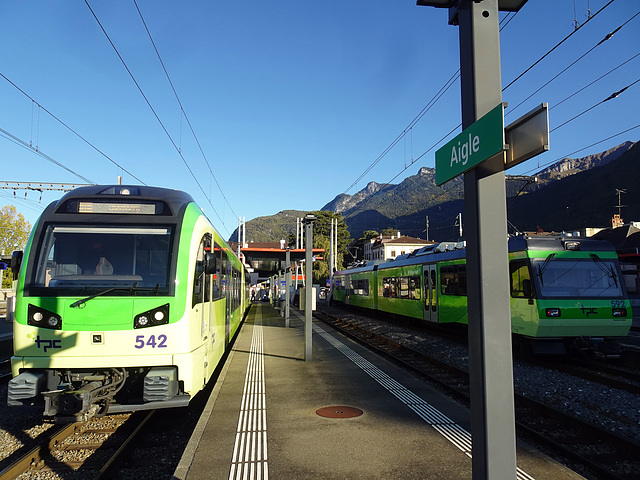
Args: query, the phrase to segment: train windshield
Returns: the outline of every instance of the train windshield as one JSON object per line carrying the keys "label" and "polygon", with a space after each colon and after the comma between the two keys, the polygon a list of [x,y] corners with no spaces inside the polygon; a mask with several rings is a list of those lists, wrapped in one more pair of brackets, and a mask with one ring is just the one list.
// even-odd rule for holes
{"label": "train windshield", "polygon": [[589,258],[555,258],[555,254],[551,254],[544,259],[533,259],[533,269],[541,297],[553,298],[574,297],[623,298],[623,290],[619,276],[616,261],[608,259],[602,259],[593,253]]}
{"label": "train windshield", "polygon": [[169,293],[170,286],[171,254],[173,231],[172,227],[106,226],[81,226],[49,225],[37,256],[37,264],[34,270],[31,287],[43,295],[79,295],[109,289],[104,295],[165,295]]}

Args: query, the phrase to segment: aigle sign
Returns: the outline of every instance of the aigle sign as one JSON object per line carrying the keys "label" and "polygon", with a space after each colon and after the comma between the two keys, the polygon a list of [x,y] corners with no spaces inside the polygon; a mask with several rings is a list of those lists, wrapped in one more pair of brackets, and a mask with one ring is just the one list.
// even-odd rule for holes
{"label": "aigle sign", "polygon": [[441,185],[476,166],[480,163],[507,149],[505,144],[504,123],[504,104],[501,103],[467,128],[453,139],[436,151],[436,185]]}

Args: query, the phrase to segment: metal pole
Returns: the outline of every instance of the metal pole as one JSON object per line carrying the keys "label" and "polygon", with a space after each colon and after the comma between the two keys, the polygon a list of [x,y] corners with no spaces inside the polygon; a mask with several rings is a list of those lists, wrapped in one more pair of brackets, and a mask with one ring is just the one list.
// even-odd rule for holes
{"label": "metal pole", "polygon": [[[334,238],[334,219],[331,219],[330,242],[330,247],[329,270],[329,292],[326,299],[327,303],[329,303],[331,298],[333,286],[333,277],[334,253],[334,245],[335,247]],[[336,229],[337,227],[337,220],[336,222]]]}
{"label": "metal pole", "polygon": [[426,240],[429,241],[429,218],[430,217],[426,216]]}
{"label": "metal pole", "polygon": [[305,216],[304,220],[305,224],[305,300],[305,353],[304,357],[305,361],[312,361],[312,292],[313,288],[312,275],[312,270],[313,262],[312,258],[313,236],[313,223],[317,217],[310,214]]}
{"label": "metal pole", "polygon": [[[516,479],[515,427],[513,398],[513,380],[506,215],[506,201],[503,153],[485,161],[464,175],[467,252],[468,309],[473,453],[472,460],[473,479]],[[499,34],[498,0],[473,1],[463,0],[458,8],[461,65],[462,107],[463,130],[502,102]]]}
{"label": "metal pole", "polygon": [[285,265],[285,320],[285,327],[289,329],[290,301],[291,268],[290,255],[290,250],[288,246],[286,250]]}

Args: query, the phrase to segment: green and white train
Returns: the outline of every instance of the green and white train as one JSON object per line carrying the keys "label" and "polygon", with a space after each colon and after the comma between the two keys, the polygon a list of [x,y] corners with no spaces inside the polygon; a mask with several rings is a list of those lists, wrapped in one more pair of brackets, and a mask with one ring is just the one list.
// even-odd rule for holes
{"label": "green and white train", "polygon": [[[555,236],[517,236],[509,239],[510,298],[512,333],[523,339],[535,340],[527,343],[538,352],[563,352],[566,342],[597,338],[597,344],[607,337],[627,336],[632,322],[631,311],[615,249],[608,242],[586,238]],[[453,323],[467,323],[466,262],[464,244],[441,243],[424,247],[387,263],[370,262],[366,265],[336,272],[334,276],[334,300],[345,304],[438,324]]]}
{"label": "green and white train", "polygon": [[119,412],[184,406],[207,384],[237,331],[248,307],[248,282],[243,265],[187,193],[174,190],[142,186],[107,185],[77,188],[48,206],[33,228],[24,253],[14,251],[13,271],[18,272],[14,332],[13,378],[8,387],[8,404],[12,406],[44,405],[44,416],[54,416],[59,421],[85,420],[94,415]]}

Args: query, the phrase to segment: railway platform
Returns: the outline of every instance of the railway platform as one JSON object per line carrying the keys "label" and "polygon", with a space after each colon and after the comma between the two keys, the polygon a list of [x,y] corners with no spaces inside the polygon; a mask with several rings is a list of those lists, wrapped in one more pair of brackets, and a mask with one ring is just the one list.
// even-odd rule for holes
{"label": "railway platform", "polygon": [[[289,328],[284,328],[284,318],[268,304],[254,304],[215,386],[204,413],[174,474],[174,479],[189,480],[250,478],[261,479],[432,479],[447,480],[470,479],[472,475],[471,458],[470,416],[469,410],[446,397],[419,379],[319,322],[314,321],[312,361],[304,361],[304,317],[293,308]],[[574,480],[584,478],[525,445],[518,445],[518,479]]]}

